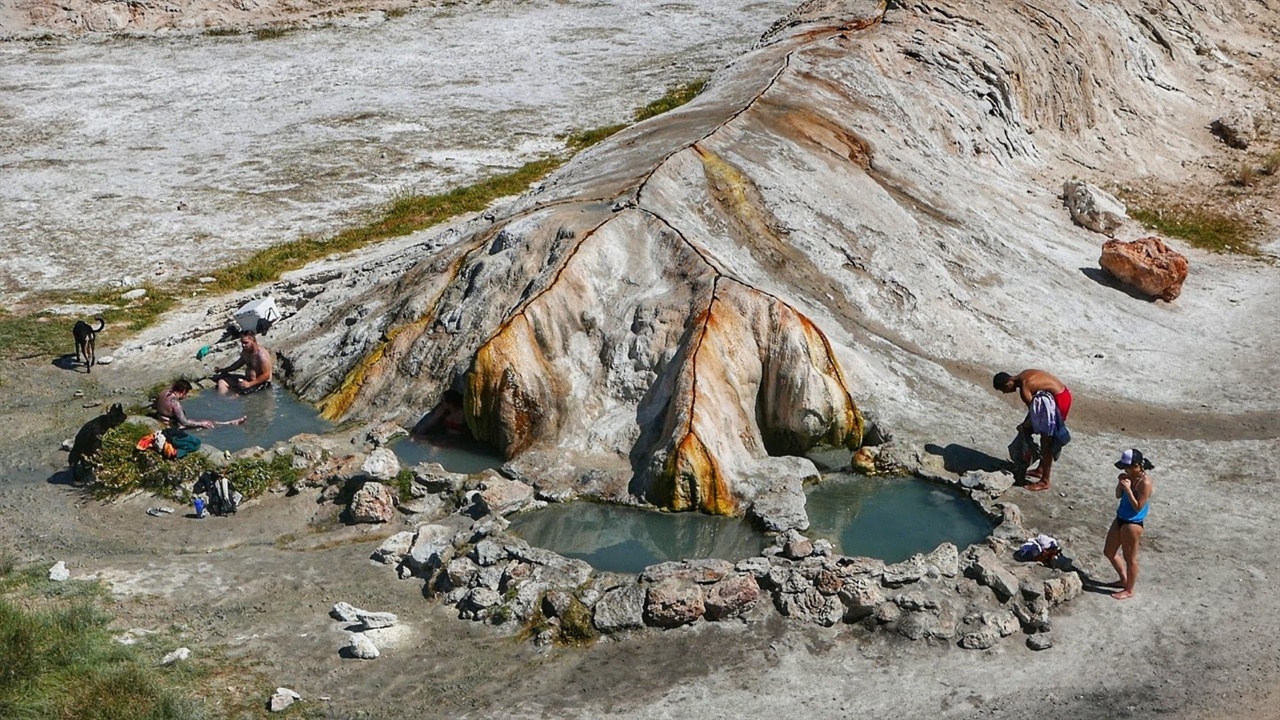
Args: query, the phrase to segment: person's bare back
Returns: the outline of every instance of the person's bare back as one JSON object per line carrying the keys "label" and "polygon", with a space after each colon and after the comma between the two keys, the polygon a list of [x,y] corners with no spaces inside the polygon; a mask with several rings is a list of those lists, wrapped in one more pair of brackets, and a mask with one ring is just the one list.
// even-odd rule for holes
{"label": "person's bare back", "polygon": [[[1070,439],[1065,430],[1065,422],[1071,406],[1071,395],[1065,384],[1048,372],[1037,369],[1026,369],[1016,375],[1000,372],[993,377],[993,388],[1004,393],[1018,392],[1020,398],[1028,408],[1028,413],[1018,430],[1038,433],[1041,438],[1041,458],[1039,467],[1027,469],[1026,476],[1039,479],[1039,481],[1028,485],[1027,489],[1035,491],[1048,489],[1050,485],[1050,475],[1057,448]],[[1038,413],[1033,408],[1037,393],[1048,393],[1052,398],[1052,405]],[[1059,425],[1065,438],[1059,441],[1055,436]],[[1053,415],[1045,420],[1046,412]]]}
{"label": "person's bare back", "polygon": [[1037,369],[1027,369],[1012,378],[1024,404],[1030,406],[1036,393],[1042,391],[1047,391],[1056,396],[1063,392],[1066,386],[1057,378],[1048,372]]}

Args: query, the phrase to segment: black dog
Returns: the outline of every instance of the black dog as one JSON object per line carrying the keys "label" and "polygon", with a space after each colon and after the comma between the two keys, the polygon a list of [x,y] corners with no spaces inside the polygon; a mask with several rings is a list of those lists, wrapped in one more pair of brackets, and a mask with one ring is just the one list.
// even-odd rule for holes
{"label": "black dog", "polygon": [[101,449],[103,435],[111,429],[125,422],[127,415],[121,404],[113,404],[108,408],[107,412],[94,418],[82,426],[75,437],[69,457],[69,463],[75,482],[88,482],[92,480],[93,470],[89,459]]}
{"label": "black dog", "polygon": [[101,317],[94,318],[100,323],[96,329],[82,320],[78,320],[73,327],[73,333],[76,350],[76,360],[81,361],[82,355],[86,368],[86,372],[91,372],[91,368],[96,362],[95,342],[97,333],[103,330],[105,326],[105,320]]}

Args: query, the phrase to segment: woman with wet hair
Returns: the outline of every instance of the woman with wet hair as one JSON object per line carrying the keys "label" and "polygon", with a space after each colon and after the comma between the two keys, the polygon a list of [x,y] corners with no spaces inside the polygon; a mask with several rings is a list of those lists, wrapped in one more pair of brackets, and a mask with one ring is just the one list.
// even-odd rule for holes
{"label": "woman with wet hair", "polygon": [[[1155,466],[1137,449],[1129,449],[1122,452],[1115,466],[1122,471],[1118,478],[1115,494],[1119,502],[1115,518],[1107,534],[1104,546],[1104,554],[1118,573],[1121,590],[1112,595],[1112,599],[1123,600],[1132,597],[1138,574],[1138,561],[1139,542],[1144,529],[1144,522],[1149,510],[1149,501],[1154,489],[1154,479],[1146,472]],[[1124,559],[1120,561],[1121,552]]]}

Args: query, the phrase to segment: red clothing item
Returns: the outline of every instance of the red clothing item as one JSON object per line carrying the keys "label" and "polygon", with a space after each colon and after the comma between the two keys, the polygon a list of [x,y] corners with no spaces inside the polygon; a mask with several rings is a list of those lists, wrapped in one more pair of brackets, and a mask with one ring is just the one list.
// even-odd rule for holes
{"label": "red clothing item", "polygon": [[1066,421],[1072,402],[1072,396],[1069,389],[1065,388],[1062,392],[1054,395],[1054,399],[1062,420]]}

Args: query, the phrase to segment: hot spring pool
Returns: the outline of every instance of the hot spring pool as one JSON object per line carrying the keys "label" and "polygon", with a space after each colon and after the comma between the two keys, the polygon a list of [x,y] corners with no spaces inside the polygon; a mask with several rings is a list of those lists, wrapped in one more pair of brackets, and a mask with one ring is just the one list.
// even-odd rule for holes
{"label": "hot spring pool", "polygon": [[826,538],[843,554],[878,558],[890,563],[903,561],[916,553],[928,553],[944,542],[951,542],[961,549],[986,538],[994,526],[978,506],[962,493],[936,483],[909,477],[877,478],[839,474],[826,477],[822,483],[807,488],[807,511],[811,525],[806,534],[814,538]]}
{"label": "hot spring pool", "polygon": [[584,560],[598,570],[634,573],[659,562],[697,558],[717,558],[732,561],[758,555],[770,540],[744,519],[713,516],[694,512],[670,513],[618,505],[583,502],[570,502],[511,517],[510,532],[533,545],[549,549],[564,556]]}
{"label": "hot spring pool", "polygon": [[252,446],[270,447],[278,442],[287,440],[300,433],[326,433],[333,429],[333,424],[321,418],[315,408],[301,401],[278,384],[273,384],[270,388],[244,396],[222,396],[213,388],[204,389],[181,402],[188,419],[226,421],[247,415],[245,424],[189,431],[205,443],[221,450],[235,451]]}

